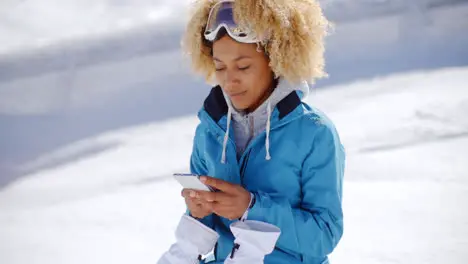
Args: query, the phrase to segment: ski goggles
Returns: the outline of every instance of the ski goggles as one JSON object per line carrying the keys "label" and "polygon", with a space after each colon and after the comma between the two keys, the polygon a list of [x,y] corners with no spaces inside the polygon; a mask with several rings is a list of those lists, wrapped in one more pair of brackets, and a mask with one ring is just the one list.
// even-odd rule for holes
{"label": "ski goggles", "polygon": [[244,43],[257,43],[263,41],[253,31],[245,28],[241,28],[235,21],[234,16],[234,1],[230,0],[222,1],[215,4],[212,8],[209,15],[206,27],[204,34],[205,39],[211,42],[213,42],[216,38],[220,29],[224,27],[230,37],[239,42]]}

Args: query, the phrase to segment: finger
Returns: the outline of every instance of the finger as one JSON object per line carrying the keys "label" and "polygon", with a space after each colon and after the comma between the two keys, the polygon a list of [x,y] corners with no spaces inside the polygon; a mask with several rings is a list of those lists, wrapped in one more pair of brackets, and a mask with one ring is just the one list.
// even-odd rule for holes
{"label": "finger", "polygon": [[205,176],[203,176],[199,179],[204,183],[221,191],[228,193],[232,193],[234,191],[235,187],[235,185],[223,180],[211,177]]}
{"label": "finger", "polygon": [[210,202],[203,199],[194,198],[194,200],[193,198],[195,204],[198,204],[205,207],[211,207],[211,204],[214,202]]}
{"label": "finger", "polygon": [[234,216],[235,212],[235,208],[231,206],[223,206],[225,205],[215,203],[212,207],[212,212],[219,216],[232,220],[237,217]]}
{"label": "finger", "polygon": [[206,212],[211,212],[209,213],[213,212],[213,203],[209,202],[204,203],[200,204],[201,208]]}
{"label": "finger", "polygon": [[204,214],[203,209],[201,207],[197,206],[191,209],[193,210],[190,210],[190,214],[195,217],[198,218],[202,218]]}
{"label": "finger", "polygon": [[203,204],[203,201],[199,199],[195,198],[188,198],[192,204],[201,205]]}
{"label": "finger", "polygon": [[182,192],[182,196],[186,198],[195,198],[196,196],[196,191],[189,189],[183,189]]}
{"label": "finger", "polygon": [[189,196],[190,193],[190,190],[188,189],[182,189],[181,193],[182,197],[187,198],[189,198],[190,194]]}
{"label": "finger", "polygon": [[212,209],[213,211],[221,213],[226,212],[233,211],[231,210],[235,209],[235,206],[231,205],[228,205],[220,203],[212,203]]}
{"label": "finger", "polygon": [[186,202],[186,203],[195,204],[201,204],[203,201],[199,199],[190,197],[189,195],[188,197],[184,197],[184,198]]}
{"label": "finger", "polygon": [[197,204],[192,203],[187,206],[190,212],[195,213],[199,212],[202,208],[202,206],[201,205],[197,205]]}
{"label": "finger", "polygon": [[199,199],[207,202],[211,202],[215,201],[216,195],[217,194],[213,192],[199,191],[195,193],[198,200]]}
{"label": "finger", "polygon": [[198,193],[197,191],[198,198],[207,202],[208,202],[229,203],[232,198],[231,196],[226,193],[222,192],[211,192],[199,191]]}
{"label": "finger", "polygon": [[211,210],[211,202],[197,198],[195,198],[187,197],[189,198],[185,198],[187,206],[188,205],[196,205],[201,206],[207,208]]}
{"label": "finger", "polygon": [[185,198],[185,203],[188,208],[191,209],[195,206],[197,205],[194,201],[189,198]]}
{"label": "finger", "polygon": [[207,204],[202,204],[193,206],[191,210],[192,215],[199,217],[203,217],[212,213],[213,213],[211,203],[205,203]]}
{"label": "finger", "polygon": [[189,193],[190,195],[190,190],[188,189],[182,189],[181,193],[184,198],[188,198],[190,197]]}

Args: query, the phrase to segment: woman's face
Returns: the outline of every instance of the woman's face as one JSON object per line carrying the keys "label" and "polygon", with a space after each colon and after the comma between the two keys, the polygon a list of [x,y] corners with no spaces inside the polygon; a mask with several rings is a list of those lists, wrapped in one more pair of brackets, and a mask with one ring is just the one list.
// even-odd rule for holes
{"label": "woman's face", "polygon": [[239,110],[245,110],[249,112],[253,111],[270,95],[272,82],[273,78],[273,74],[269,66],[269,62],[267,56],[262,52],[257,52],[257,44],[250,44],[240,43],[235,41],[227,35],[213,43],[213,58],[216,69],[216,78],[218,83],[231,100],[234,107]]}

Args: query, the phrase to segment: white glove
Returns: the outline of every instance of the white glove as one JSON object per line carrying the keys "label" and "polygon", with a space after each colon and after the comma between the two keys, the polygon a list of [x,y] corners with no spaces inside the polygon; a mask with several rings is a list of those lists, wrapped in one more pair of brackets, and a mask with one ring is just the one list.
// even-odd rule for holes
{"label": "white glove", "polygon": [[230,228],[234,236],[235,236],[234,247],[230,255],[226,259],[224,263],[227,264],[238,264],[242,263],[257,264],[264,263],[264,257],[273,251],[281,232],[279,228],[273,225],[264,222],[249,220],[232,223]]}
{"label": "white glove", "polygon": [[211,252],[215,245],[219,237],[217,233],[197,220],[187,215],[183,215],[176,230],[176,243],[172,245],[168,251],[164,253],[157,263],[158,264],[186,264],[199,263],[198,259],[200,255],[205,255]]}

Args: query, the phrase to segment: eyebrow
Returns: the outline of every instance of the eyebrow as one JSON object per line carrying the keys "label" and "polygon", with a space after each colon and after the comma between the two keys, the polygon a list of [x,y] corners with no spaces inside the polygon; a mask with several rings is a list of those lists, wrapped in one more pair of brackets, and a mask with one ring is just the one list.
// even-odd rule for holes
{"label": "eyebrow", "polygon": [[[240,56],[235,59],[234,60],[234,61],[238,61],[242,59],[246,59],[246,58],[250,59],[253,57],[242,55],[244,56]],[[221,60],[215,57],[213,57],[213,60],[220,62],[222,62]]]}

